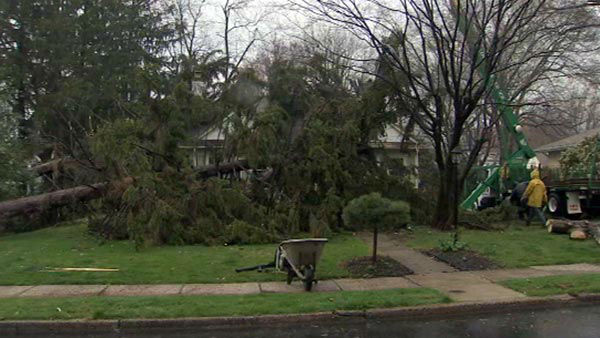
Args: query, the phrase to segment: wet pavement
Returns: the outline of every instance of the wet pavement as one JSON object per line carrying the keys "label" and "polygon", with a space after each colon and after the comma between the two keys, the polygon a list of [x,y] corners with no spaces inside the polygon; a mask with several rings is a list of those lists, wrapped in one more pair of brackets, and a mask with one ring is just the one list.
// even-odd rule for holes
{"label": "wet pavement", "polygon": [[[556,309],[516,312],[478,316],[465,316],[449,319],[423,320],[396,320],[392,318],[384,320],[375,320],[360,318],[343,318],[330,322],[323,323],[280,325],[276,323],[267,327],[250,327],[204,328],[186,331],[168,330],[157,330],[149,332],[125,332],[101,335],[86,334],[85,337],[92,337],[172,338],[208,337],[212,338],[231,337],[364,337],[378,338],[399,337],[429,338],[434,337],[482,337],[489,338],[504,337],[585,338],[600,337],[600,305]],[[28,337],[52,337],[61,338],[83,336],[73,331],[72,335],[41,335]]]}

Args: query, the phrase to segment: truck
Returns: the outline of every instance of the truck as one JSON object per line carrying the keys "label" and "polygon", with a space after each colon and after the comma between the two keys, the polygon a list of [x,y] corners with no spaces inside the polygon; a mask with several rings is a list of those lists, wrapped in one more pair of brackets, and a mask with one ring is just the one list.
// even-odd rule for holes
{"label": "truck", "polygon": [[600,143],[599,135],[595,135],[593,142],[593,149],[588,163],[584,163],[583,170],[575,171],[570,172],[566,178],[562,173],[555,171],[548,170],[544,177],[547,188],[548,198],[548,202],[547,209],[550,214],[556,217],[566,217],[575,218],[580,217],[585,214],[593,214],[600,211],[600,179],[597,168],[597,154]]}
{"label": "truck", "polygon": [[[461,209],[474,210],[479,210],[497,205],[510,196],[513,190],[519,183],[529,181],[529,172],[535,168],[539,168],[539,161],[534,150],[530,147],[524,134],[518,118],[511,106],[502,89],[498,85],[494,74],[490,74],[483,66],[479,68],[481,76],[489,78],[490,88],[490,93],[500,114],[504,135],[502,145],[503,151],[511,147],[507,144],[512,140],[516,145],[516,150],[504,157],[503,163],[490,165],[478,168],[483,174],[474,187],[465,189],[470,192],[460,205]],[[564,179],[559,175],[545,175],[544,170],[541,169],[547,188],[548,199],[547,211],[555,217],[574,216],[581,215],[585,212],[590,213],[596,210],[600,210],[600,179],[596,169],[596,152],[595,150],[588,172],[578,177],[572,177]],[[460,13],[456,0],[450,0],[450,5],[453,10],[453,14],[458,17]],[[467,35],[467,28],[464,24],[459,27]],[[599,148],[600,139],[596,136],[596,150]],[[465,24],[468,20],[460,20]],[[481,54],[474,57],[482,58]]]}

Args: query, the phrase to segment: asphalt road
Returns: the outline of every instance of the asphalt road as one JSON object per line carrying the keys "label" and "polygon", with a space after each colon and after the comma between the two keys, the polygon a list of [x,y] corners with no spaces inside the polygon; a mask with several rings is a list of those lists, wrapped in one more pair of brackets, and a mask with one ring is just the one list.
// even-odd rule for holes
{"label": "asphalt road", "polygon": [[[297,325],[276,325],[261,328],[237,327],[208,330],[204,329],[182,332],[172,330],[129,333],[117,333],[105,335],[94,335],[86,334],[85,337],[179,338],[204,337],[218,338],[225,337],[361,337],[380,338],[403,337],[423,338],[442,337],[452,338],[457,337],[480,337],[491,338],[504,337],[585,338],[600,337],[600,306],[584,306],[559,309],[543,310],[465,317],[449,319],[400,321],[391,319],[381,320],[368,320],[361,318],[342,318],[333,322]],[[52,337],[61,338],[82,336],[74,332],[72,335],[39,335],[33,337]]]}

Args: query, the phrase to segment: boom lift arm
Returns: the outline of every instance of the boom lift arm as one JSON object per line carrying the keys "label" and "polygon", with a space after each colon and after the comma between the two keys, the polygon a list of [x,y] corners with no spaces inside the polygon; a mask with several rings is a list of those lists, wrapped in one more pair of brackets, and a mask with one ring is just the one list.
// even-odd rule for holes
{"label": "boom lift arm", "polygon": [[[490,73],[483,61],[478,70],[483,78],[488,78],[490,92],[493,99],[501,116],[503,124],[508,132],[517,143],[517,150],[508,157],[507,164],[517,164],[525,166],[529,160],[537,157],[534,151],[529,145],[523,132],[518,119],[503,92],[496,84],[496,79],[495,75]],[[479,197],[486,191],[488,187],[493,187],[494,182],[500,180],[500,168],[499,166],[492,169],[487,178],[478,185],[460,205],[464,209],[472,209]],[[455,18],[459,23],[459,28],[467,40],[467,44],[471,45],[469,35],[469,31],[466,26],[467,20],[461,16],[459,7],[455,0],[449,0],[451,10]],[[479,50],[476,62],[482,61],[484,57]]]}

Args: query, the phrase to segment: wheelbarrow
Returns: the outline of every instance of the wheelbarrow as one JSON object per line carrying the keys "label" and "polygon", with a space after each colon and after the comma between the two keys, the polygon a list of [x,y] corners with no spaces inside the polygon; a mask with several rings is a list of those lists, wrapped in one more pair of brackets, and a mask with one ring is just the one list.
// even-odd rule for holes
{"label": "wheelbarrow", "polygon": [[267,268],[274,268],[279,271],[287,273],[287,284],[291,284],[294,278],[296,277],[303,281],[305,291],[311,291],[313,284],[317,283],[315,276],[316,266],[322,254],[324,246],[328,239],[322,238],[310,238],[306,239],[292,239],[281,242],[275,252],[274,262],[243,268],[239,268],[234,271],[239,272],[257,270],[261,271]]}

